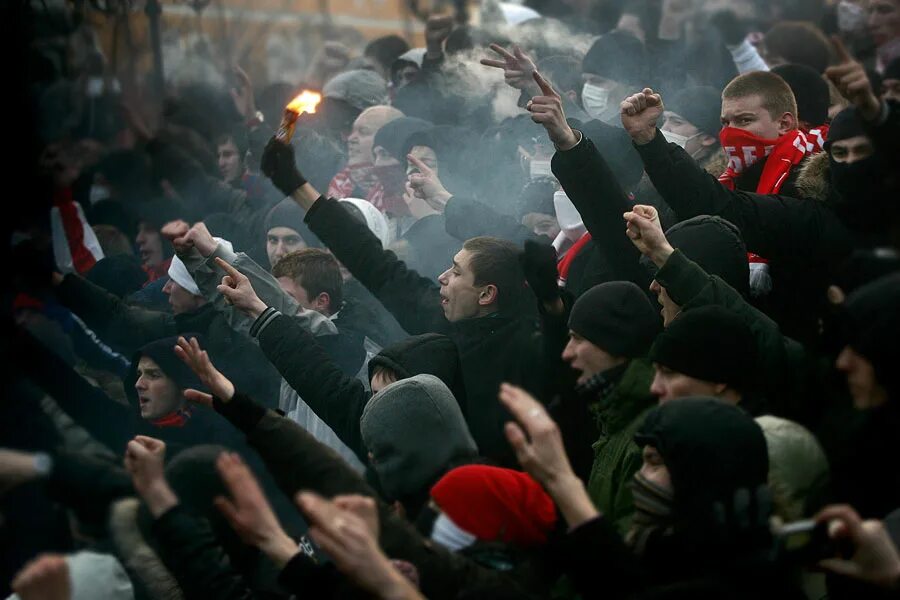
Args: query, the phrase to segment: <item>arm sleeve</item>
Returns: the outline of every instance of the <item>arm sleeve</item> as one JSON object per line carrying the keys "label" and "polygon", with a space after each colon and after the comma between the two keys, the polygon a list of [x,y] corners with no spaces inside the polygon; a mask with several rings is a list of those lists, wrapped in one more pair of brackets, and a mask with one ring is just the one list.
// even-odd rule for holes
{"label": "arm sleeve", "polygon": [[412,270],[392,252],[383,249],[379,240],[366,225],[354,219],[335,199],[320,197],[307,213],[306,220],[313,232],[322,240],[335,256],[385,307],[397,320],[406,331],[413,335],[431,332],[444,333],[449,325],[440,306],[439,287],[436,283]]}
{"label": "arm sleeve", "polygon": [[728,49],[731,54],[739,74],[742,74],[753,71],[769,71],[769,67],[762,58],[756,48],[746,38],[742,43],[736,46],[728,46]]}

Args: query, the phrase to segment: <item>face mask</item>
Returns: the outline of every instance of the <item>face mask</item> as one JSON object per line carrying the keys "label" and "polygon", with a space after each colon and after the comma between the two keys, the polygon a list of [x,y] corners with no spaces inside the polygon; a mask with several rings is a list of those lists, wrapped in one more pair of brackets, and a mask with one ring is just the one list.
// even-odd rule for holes
{"label": "face mask", "polygon": [[609,103],[610,90],[590,83],[585,83],[582,90],[582,103],[585,110],[593,119],[600,119],[601,115],[607,110]]}
{"label": "face mask", "polygon": [[851,229],[862,232],[877,232],[884,227],[884,219],[872,218],[873,214],[885,214],[882,205],[887,196],[879,183],[884,177],[882,165],[877,156],[871,156],[850,164],[829,160],[831,182],[839,197],[834,206],[834,210],[840,219]]}
{"label": "face mask", "polygon": [[684,149],[687,143],[702,134],[699,133],[692,136],[685,136],[672,132],[663,130],[662,133],[667,142],[674,143],[680,147]]}
{"label": "face mask", "polygon": [[848,33],[860,31],[865,28],[867,19],[865,11],[861,6],[852,2],[846,0],[842,0],[837,7],[837,20],[838,28],[843,32]]}
{"label": "face mask", "polygon": [[456,552],[474,544],[477,539],[475,536],[461,529],[448,517],[442,512],[435,521],[431,536],[432,541],[441,545],[453,552]]}
{"label": "face mask", "polygon": [[719,137],[723,148],[729,159],[729,167],[733,169],[735,173],[740,173],[768,155],[778,142],[778,139],[764,139],[746,130],[733,127],[724,127],[720,132]]}
{"label": "face mask", "polygon": [[626,537],[626,541],[638,555],[643,554],[648,541],[653,534],[664,533],[671,530],[674,518],[674,494],[672,490],[663,487],[646,479],[638,470],[630,484],[633,498],[634,510],[631,529]]}

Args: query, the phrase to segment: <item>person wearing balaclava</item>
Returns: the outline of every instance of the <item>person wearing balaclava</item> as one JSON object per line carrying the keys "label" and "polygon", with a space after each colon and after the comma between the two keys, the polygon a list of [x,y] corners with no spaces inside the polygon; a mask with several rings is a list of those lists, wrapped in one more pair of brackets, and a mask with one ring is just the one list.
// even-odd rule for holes
{"label": "person wearing balaclava", "polygon": [[374,161],[373,172],[378,181],[367,198],[373,205],[394,220],[402,220],[411,214],[403,197],[407,180],[405,156],[400,155],[406,139],[414,133],[427,130],[432,126],[429,122],[413,117],[400,117],[384,124],[375,134],[372,145]]}
{"label": "person wearing balaclava", "polygon": [[597,39],[584,57],[582,64],[582,76],[584,83],[581,95],[582,106],[590,117],[619,127],[619,103],[635,88],[640,88],[646,85],[646,51],[643,44],[631,34],[623,31],[612,31]]}
{"label": "person wearing balaclava", "polygon": [[881,96],[882,100],[892,100],[896,102],[900,102],[900,56],[889,63],[882,74]]}
{"label": "person wearing balaclava", "polygon": [[384,192],[378,187],[379,182],[374,172],[374,136],[385,124],[404,116],[399,110],[385,105],[377,105],[362,111],[353,122],[352,129],[347,139],[347,164],[342,170],[335,174],[328,186],[328,196],[336,198],[358,197],[367,199],[374,204],[380,203]]}

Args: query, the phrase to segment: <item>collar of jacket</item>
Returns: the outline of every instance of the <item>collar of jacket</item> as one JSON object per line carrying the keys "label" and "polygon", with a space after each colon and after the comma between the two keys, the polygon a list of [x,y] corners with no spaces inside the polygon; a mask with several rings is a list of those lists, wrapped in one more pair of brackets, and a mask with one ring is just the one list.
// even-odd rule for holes
{"label": "collar of jacket", "polygon": [[453,323],[453,327],[457,334],[465,336],[478,336],[480,337],[493,334],[502,328],[518,320],[497,312],[486,316],[464,319]]}
{"label": "collar of jacket", "polygon": [[632,359],[623,370],[618,381],[595,405],[595,413],[602,430],[609,434],[615,433],[625,427],[646,409],[656,403],[656,398],[649,391],[654,373],[653,365],[644,359]]}
{"label": "collar of jacket", "polygon": [[218,314],[218,312],[214,306],[213,303],[209,302],[200,307],[196,310],[180,314],[174,317],[180,331],[193,331],[203,333],[207,332],[209,327]]}

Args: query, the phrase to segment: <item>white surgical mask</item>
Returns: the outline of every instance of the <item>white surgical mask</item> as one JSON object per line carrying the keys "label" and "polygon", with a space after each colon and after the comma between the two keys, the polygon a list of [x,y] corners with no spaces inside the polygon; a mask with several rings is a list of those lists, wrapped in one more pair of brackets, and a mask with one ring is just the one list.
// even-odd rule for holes
{"label": "white surgical mask", "polygon": [[663,135],[667,142],[674,143],[684,149],[688,142],[700,135],[700,133],[696,134],[692,136],[686,136],[669,131],[662,130]]}
{"label": "white surgical mask", "polygon": [[856,3],[845,0],[842,0],[838,5],[836,10],[838,27],[842,32],[849,33],[860,31],[865,28],[867,19],[865,9]]}
{"label": "white surgical mask", "polygon": [[599,119],[608,108],[609,102],[610,90],[590,83],[585,83],[582,89],[582,103],[585,111],[594,119]]}
{"label": "white surgical mask", "polygon": [[477,539],[475,536],[465,531],[458,526],[445,514],[439,514],[434,523],[431,535],[432,541],[439,544],[452,552],[456,552],[474,544]]}
{"label": "white surgical mask", "polygon": [[99,185],[95,183],[91,187],[89,191],[89,199],[91,206],[101,201],[108,199],[111,195],[109,189],[104,185]]}
{"label": "white surgical mask", "polygon": [[99,77],[91,77],[87,80],[86,91],[86,95],[91,98],[95,98],[101,96],[105,87],[103,78]]}

